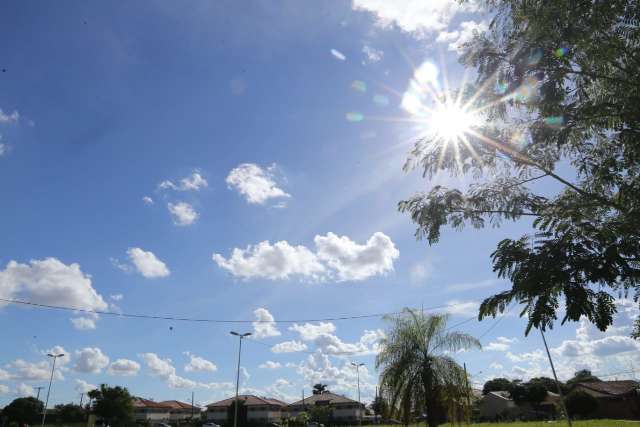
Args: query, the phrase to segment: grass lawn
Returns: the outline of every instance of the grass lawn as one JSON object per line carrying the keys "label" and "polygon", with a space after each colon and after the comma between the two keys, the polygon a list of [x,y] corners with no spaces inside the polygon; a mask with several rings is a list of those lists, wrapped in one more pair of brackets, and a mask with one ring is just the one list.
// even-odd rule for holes
{"label": "grass lawn", "polygon": [[[545,422],[521,422],[499,423],[476,423],[470,424],[471,426],[488,427],[556,427],[554,426],[561,427],[567,426],[566,421]],[[636,426],[640,426],[640,421],[612,420],[601,419],[599,420],[573,421],[573,427],[613,427]],[[412,424],[409,426],[425,426],[424,422],[417,424]],[[397,426],[377,426],[380,427],[399,427]],[[442,427],[449,426],[451,424],[443,424]],[[467,425],[465,424],[461,424],[462,427]]]}

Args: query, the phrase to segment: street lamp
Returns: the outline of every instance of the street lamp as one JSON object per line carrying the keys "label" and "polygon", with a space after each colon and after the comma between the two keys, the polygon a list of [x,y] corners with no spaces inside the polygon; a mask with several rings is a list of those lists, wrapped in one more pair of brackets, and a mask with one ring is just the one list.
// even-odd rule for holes
{"label": "street lamp", "polygon": [[62,353],[58,354],[54,354],[48,353],[47,356],[53,358],[52,368],[51,373],[50,380],[47,393],[45,404],[43,412],[42,421],[41,425],[44,427],[45,423],[46,414],[51,388],[53,378],[55,369],[56,360],[58,357],[62,357],[65,355]]}
{"label": "street lamp", "polygon": [[234,407],[235,405],[234,412],[234,427],[237,427],[238,407],[238,397],[239,385],[240,365],[241,355],[242,343],[242,339],[252,334],[249,332],[241,334],[231,330],[230,334],[239,337],[239,346],[238,359],[237,370],[236,389]]}
{"label": "street lamp", "polygon": [[357,377],[357,388],[358,396],[359,408],[358,412],[359,416],[359,422],[361,425],[362,417],[362,407],[360,394],[359,375],[359,367],[366,365],[363,363],[357,363],[351,362],[351,365],[356,367]]}

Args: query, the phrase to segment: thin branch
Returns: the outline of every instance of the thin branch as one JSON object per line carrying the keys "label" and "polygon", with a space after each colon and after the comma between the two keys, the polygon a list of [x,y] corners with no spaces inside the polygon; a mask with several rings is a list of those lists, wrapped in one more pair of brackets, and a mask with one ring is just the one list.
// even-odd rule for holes
{"label": "thin branch", "polygon": [[458,209],[448,210],[448,213],[469,213],[492,214],[502,214],[516,216],[534,216],[538,217],[542,214],[531,212],[507,211],[503,210],[482,210],[468,209],[464,209],[456,210]]}

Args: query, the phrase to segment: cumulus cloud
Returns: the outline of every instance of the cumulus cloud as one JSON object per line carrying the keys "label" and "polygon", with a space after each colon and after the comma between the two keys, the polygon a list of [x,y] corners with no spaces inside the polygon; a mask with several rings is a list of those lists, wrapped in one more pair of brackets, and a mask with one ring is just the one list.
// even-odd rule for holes
{"label": "cumulus cloud", "polygon": [[456,51],[460,53],[464,44],[467,43],[473,39],[475,34],[480,34],[485,32],[488,30],[488,26],[486,22],[465,21],[461,23],[458,30],[450,32],[446,31],[441,31],[436,39],[437,42],[444,43],[448,43],[448,50],[452,51]]}
{"label": "cumulus cloud", "polygon": [[127,254],[139,273],[146,278],[160,278],[169,276],[170,272],[165,263],[160,260],[150,251],[145,251],[140,248],[135,247],[127,249]]}
{"label": "cumulus cloud", "polygon": [[167,206],[169,211],[172,215],[174,224],[180,226],[185,226],[193,224],[197,219],[199,215],[195,210],[191,204],[185,202],[181,202],[173,203],[169,202]]}
{"label": "cumulus cloud", "polygon": [[214,372],[217,370],[217,366],[212,362],[203,358],[187,352],[186,355],[191,359],[184,367],[185,372]]}
{"label": "cumulus cloud", "polygon": [[98,318],[97,314],[94,316],[89,316],[72,318],[70,319],[75,329],[82,330],[92,330],[96,329],[96,321]]}
{"label": "cumulus cloud", "polygon": [[384,53],[382,50],[376,49],[368,45],[364,45],[362,49],[363,54],[364,52],[365,58],[365,63],[373,63],[378,62],[383,59]]}
{"label": "cumulus cloud", "polygon": [[244,279],[255,278],[264,278],[272,280],[287,279],[293,276],[299,276],[317,279],[325,272],[325,268],[319,261],[314,253],[304,246],[292,246],[286,241],[281,241],[271,244],[267,240],[254,245],[250,245],[245,249],[234,248],[231,255],[228,259],[216,253],[211,256],[218,266],[228,271],[234,276]]}
{"label": "cumulus cloud", "polygon": [[252,323],[255,330],[253,334],[255,338],[264,338],[277,336],[281,335],[280,331],[277,329],[274,317],[271,314],[267,309],[263,308],[258,308],[253,312],[257,320]]}
{"label": "cumulus cloud", "polygon": [[248,203],[255,204],[263,204],[271,199],[280,198],[287,198],[291,196],[279,187],[275,180],[275,164],[265,169],[256,164],[250,163],[244,163],[231,170],[226,179],[227,184],[230,189],[234,189],[244,196]]}
{"label": "cumulus cloud", "polygon": [[451,300],[446,303],[447,307],[443,308],[442,311],[447,314],[465,316],[469,317],[473,317],[477,316],[480,304],[476,301],[471,301]]}
{"label": "cumulus cloud", "polygon": [[24,383],[20,383],[17,387],[16,390],[16,394],[21,397],[28,397],[35,396],[35,393],[33,387]]}
{"label": "cumulus cloud", "polygon": [[127,359],[117,359],[109,365],[107,371],[110,375],[125,376],[135,376],[140,369],[140,364],[135,361]]}
{"label": "cumulus cloud", "polygon": [[163,359],[154,353],[143,353],[139,355],[150,370],[152,374],[164,380],[168,387],[173,388],[194,388],[199,384],[194,381],[190,380],[177,375],[171,359]]}
{"label": "cumulus cloud", "polygon": [[[92,286],[90,276],[84,274],[77,263],[67,265],[55,258],[48,258],[43,260],[33,260],[26,264],[22,264],[15,261],[10,261],[4,270],[0,270],[0,297],[8,299],[23,298],[33,302],[52,305],[68,306],[91,310],[106,310],[107,304]],[[5,304],[0,302],[0,308]]]}
{"label": "cumulus cloud", "polygon": [[5,381],[10,379],[10,375],[7,371],[0,368],[0,381]]}
{"label": "cumulus cloud", "polygon": [[197,191],[208,186],[208,182],[202,176],[198,171],[194,171],[191,175],[181,179],[178,184],[174,184],[172,181],[168,180],[162,181],[157,187],[164,190],[170,189],[178,191]]}
{"label": "cumulus cloud", "polygon": [[291,332],[292,331],[299,333],[301,339],[306,341],[310,341],[314,340],[320,336],[324,334],[328,334],[333,333],[336,329],[335,325],[330,322],[320,322],[316,324],[310,323],[301,324],[301,325],[296,323],[288,328]]}
{"label": "cumulus cloud", "polygon": [[270,361],[266,361],[258,366],[259,368],[264,369],[277,369],[282,368],[282,364],[278,362]]}
{"label": "cumulus cloud", "polygon": [[483,347],[484,350],[491,351],[500,351],[502,352],[507,350],[512,346],[510,345],[518,340],[515,338],[509,338],[500,336],[496,338],[496,340],[491,342]]}
{"label": "cumulus cloud", "polygon": [[149,196],[144,196],[142,199],[144,204],[148,205],[152,205],[154,203],[153,199]]}
{"label": "cumulus cloud", "polygon": [[75,351],[76,358],[76,362],[73,368],[76,372],[87,373],[99,373],[109,365],[109,359],[98,347],[88,347]]}
{"label": "cumulus cloud", "polygon": [[431,33],[446,29],[455,15],[460,12],[477,10],[476,2],[468,2],[462,3],[452,0],[432,0],[428,1],[418,0],[397,0],[393,1],[379,0],[352,0],[352,9],[369,12],[375,16],[377,26],[384,28],[395,26],[419,39],[423,38]]}
{"label": "cumulus cloud", "polygon": [[[43,361],[35,363],[29,362],[22,359],[18,359],[6,365],[9,370],[9,378],[15,380],[48,380],[51,372],[51,365],[47,361]],[[56,369],[54,378],[59,380],[63,379],[61,371]]]}
{"label": "cumulus cloud", "polygon": [[0,384],[0,395],[4,395],[9,393],[10,390],[9,387],[3,384]]}
{"label": "cumulus cloud", "polygon": [[1,108],[0,110],[0,124],[16,123],[18,122],[20,118],[20,114],[15,110],[11,113],[5,113]]}
{"label": "cumulus cloud", "polygon": [[333,333],[336,329],[332,322],[320,322],[316,324],[310,323],[292,325],[289,330],[299,333],[301,340],[314,343],[317,351],[328,354],[337,355],[357,354],[362,355],[376,354],[379,350],[379,340],[385,336],[383,330],[365,330],[359,341],[352,343],[347,343],[343,341]]}
{"label": "cumulus cloud", "polygon": [[341,61],[345,61],[346,60],[346,56],[343,53],[336,49],[331,49],[330,52],[333,57]]}
{"label": "cumulus cloud", "polygon": [[95,384],[91,384],[81,379],[75,379],[76,387],[75,385],[75,390],[80,393],[86,393],[92,390],[94,390],[98,388]]}
{"label": "cumulus cloud", "polygon": [[299,341],[292,340],[290,341],[285,341],[277,344],[272,347],[271,351],[275,353],[284,353],[299,352],[307,350],[307,345]]}
{"label": "cumulus cloud", "polygon": [[[8,148],[6,144],[2,143],[0,143],[0,157],[1,157],[8,152]],[[1,135],[0,138],[1,140]]]}
{"label": "cumulus cloud", "polygon": [[110,299],[112,299],[114,301],[121,301],[123,298],[123,294],[112,294],[114,295],[110,295]]}
{"label": "cumulus cloud", "polygon": [[315,253],[303,245],[293,246],[283,240],[272,245],[267,240],[243,249],[235,248],[228,259],[216,253],[212,257],[218,266],[243,279],[254,278],[264,278],[272,280],[288,279],[295,275],[317,281],[333,279],[339,282],[363,280],[373,276],[393,271],[393,261],[399,256],[399,252],[389,237],[380,232],[374,233],[365,244],[358,244],[346,236],[339,236],[330,232],[325,236],[317,235],[314,240],[316,247]]}

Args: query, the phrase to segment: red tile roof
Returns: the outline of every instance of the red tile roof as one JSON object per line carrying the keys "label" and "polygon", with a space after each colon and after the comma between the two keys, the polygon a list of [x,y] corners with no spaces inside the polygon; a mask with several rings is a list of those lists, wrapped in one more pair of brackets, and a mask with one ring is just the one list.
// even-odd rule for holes
{"label": "red tile roof", "polygon": [[[193,405],[175,400],[167,400],[169,401],[164,401],[160,402],[160,404],[165,405],[167,405],[173,409],[186,409],[191,410]],[[199,411],[200,409],[199,407],[195,406],[193,406],[194,409]]]}
{"label": "red tile roof", "polygon": [[[273,405],[283,407],[287,405],[285,402],[276,399],[263,397],[259,397],[254,395],[239,395],[238,399],[243,401],[246,406]],[[219,407],[228,407],[232,404],[236,397],[232,397],[227,399],[209,404],[207,406],[208,408]]]}
{"label": "red tile roof", "polygon": [[138,397],[134,397],[134,399],[133,404],[134,408],[145,408],[168,409],[166,410],[171,409],[171,406],[167,405],[163,403],[156,402],[151,400]]}
{"label": "red tile roof", "polygon": [[309,396],[304,398],[304,401],[301,400],[291,404],[290,406],[313,405],[320,401],[324,402],[328,402],[330,404],[349,403],[353,403],[357,404],[358,402],[352,399],[339,395],[327,391],[321,394],[313,394]]}

